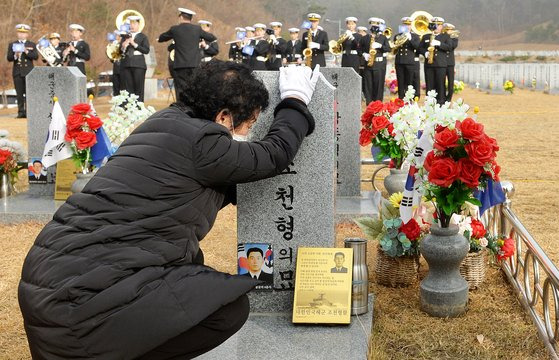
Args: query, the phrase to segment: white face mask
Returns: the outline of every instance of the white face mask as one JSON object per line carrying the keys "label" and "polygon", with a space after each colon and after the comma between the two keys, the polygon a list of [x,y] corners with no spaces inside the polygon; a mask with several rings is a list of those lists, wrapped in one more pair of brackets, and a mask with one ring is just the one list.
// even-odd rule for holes
{"label": "white face mask", "polygon": [[248,137],[245,135],[241,135],[233,134],[232,137],[235,141],[239,141],[244,142],[248,141]]}

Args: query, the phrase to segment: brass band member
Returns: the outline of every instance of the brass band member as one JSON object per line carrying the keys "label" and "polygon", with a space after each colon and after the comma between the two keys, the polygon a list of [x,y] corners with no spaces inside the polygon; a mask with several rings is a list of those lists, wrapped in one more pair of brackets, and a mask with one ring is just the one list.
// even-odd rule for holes
{"label": "brass band member", "polygon": [[52,65],[47,63],[49,62],[43,58],[42,61],[45,65],[52,66],[59,66],[63,65],[65,61],[63,53],[66,44],[61,44],[60,39],[61,38],[60,34],[54,32],[50,34],[49,33],[48,40],[49,42],[55,50],[58,56]]}
{"label": "brass band member", "polygon": [[26,118],[26,102],[25,98],[26,92],[26,85],[25,78],[34,67],[33,60],[37,60],[39,55],[35,44],[28,40],[29,33],[31,29],[30,25],[23,24],[19,24],[15,27],[17,34],[17,40],[8,45],[7,60],[13,63],[12,75],[17,97],[18,111],[17,118]]}
{"label": "brass band member", "polygon": [[319,22],[322,17],[318,14],[314,13],[309,13],[307,17],[311,24],[311,39],[309,42],[308,35],[308,31],[304,32],[302,38],[303,48],[306,48],[309,43],[309,46],[312,51],[312,66],[313,70],[318,63],[321,67],[326,67],[324,52],[329,50],[328,37],[327,33],[324,31],[319,29]]}
{"label": "brass band member", "polygon": [[283,64],[301,64],[303,56],[302,53],[303,48],[302,47],[302,43],[299,39],[299,28],[289,28],[290,39],[287,43],[286,50],[286,56],[283,60]]}
{"label": "brass band member", "polygon": [[273,29],[274,33],[269,36],[270,48],[269,58],[267,64],[267,70],[278,71],[282,64],[283,59],[287,48],[287,41],[281,37],[282,23],[276,21],[270,23],[270,27]]}
{"label": "brass band member", "polygon": [[232,61],[238,63],[242,63],[243,61],[242,46],[242,40],[243,38],[246,34],[246,29],[241,27],[236,27],[235,30],[235,34],[236,38],[238,41],[230,44],[229,53],[229,61]]}
{"label": "brass band member", "polygon": [[447,65],[447,69],[446,74],[448,86],[447,91],[446,97],[446,101],[451,102],[452,100],[454,89],[455,65],[455,49],[457,48],[459,39],[455,26],[449,23],[445,23],[443,26],[443,32],[449,33],[450,39],[450,50],[446,51]]}
{"label": "brass band member", "polygon": [[251,65],[251,51],[254,49],[251,44],[252,42],[251,38],[255,36],[255,28],[251,26],[246,26],[245,28],[246,32],[246,36],[245,37],[241,43],[241,51],[243,55],[242,62],[250,67]]}
{"label": "brass band member", "polygon": [[413,86],[415,90],[415,96],[420,97],[420,72],[419,53],[418,53],[421,37],[411,31],[412,18],[408,17],[401,18],[402,23],[399,34],[397,34],[395,38],[399,41],[405,41],[404,43],[396,48],[395,66],[398,85],[398,95],[400,99],[403,99],[407,90],[409,85]]}
{"label": "brass band member", "polygon": [[383,28],[380,26],[384,24],[384,19],[373,17],[368,20],[371,27],[371,33],[361,38],[360,46],[365,63],[363,74],[363,90],[367,104],[372,101],[383,100],[384,90],[384,83],[386,71],[386,58],[385,54],[389,53],[391,49],[388,41],[386,37],[383,33]]}
{"label": "brass band member", "polygon": [[361,57],[359,53],[359,44],[361,39],[361,35],[356,32],[356,26],[358,19],[355,17],[347,17],[345,20],[347,29],[343,36],[346,38],[342,44],[343,52],[341,66],[344,67],[352,67],[359,75],[359,71],[360,61]]}
{"label": "brass band member", "polygon": [[[218,44],[217,39],[211,42],[207,42],[203,39],[200,40],[201,60],[202,63],[211,61],[214,57],[218,55],[219,51],[219,47]],[[204,20],[197,21],[204,32],[210,32],[212,24],[210,21]]]}
{"label": "brass band member", "polygon": [[255,29],[255,36],[258,38],[251,41],[250,45],[253,46],[254,50],[250,58],[250,65],[253,70],[267,70],[266,63],[267,57],[271,47],[269,42],[263,38],[266,33],[266,25],[262,23],[258,23],[253,26]]}
{"label": "brass band member", "polygon": [[127,18],[130,25],[130,32],[121,39],[121,48],[124,56],[121,62],[121,79],[126,90],[130,93],[136,94],[139,98],[138,100],[144,102],[144,90],[145,76],[147,69],[144,55],[149,53],[150,47],[148,39],[146,35],[140,32],[140,16],[132,15]]}
{"label": "brass band member", "polygon": [[[121,60],[117,59],[117,60],[110,59],[111,63],[113,64],[112,79],[113,96],[119,95],[120,91],[124,89],[123,83],[121,77]],[[116,30],[113,32],[115,36],[115,40],[119,45],[122,41],[121,34],[125,36],[126,32],[118,30]]]}
{"label": "brass band member", "polygon": [[67,65],[76,67],[86,76],[85,61],[90,61],[90,49],[88,43],[82,39],[83,33],[85,32],[85,28],[78,24],[71,24],[69,28],[72,41],[69,42],[68,46],[63,53],[66,58],[68,62]]}
{"label": "brass band member", "polygon": [[445,84],[447,68],[447,63],[446,52],[451,49],[450,35],[442,33],[444,19],[440,17],[433,17],[429,24],[429,28],[433,33],[422,36],[420,47],[420,53],[424,55],[425,59],[425,64],[424,68],[427,92],[434,89],[437,93],[437,102],[442,105],[446,100]]}
{"label": "brass band member", "polygon": [[175,46],[175,55],[173,65],[174,83],[176,94],[176,98],[180,100],[180,94],[186,85],[186,81],[194,69],[200,65],[200,56],[199,47],[200,39],[204,39],[208,44],[217,39],[214,35],[208,32],[203,31],[200,26],[192,23],[192,17],[196,14],[194,11],[184,8],[178,8],[179,14],[179,24],[171,27],[169,30],[161,34],[158,39],[159,42],[165,42],[170,40],[174,40]]}

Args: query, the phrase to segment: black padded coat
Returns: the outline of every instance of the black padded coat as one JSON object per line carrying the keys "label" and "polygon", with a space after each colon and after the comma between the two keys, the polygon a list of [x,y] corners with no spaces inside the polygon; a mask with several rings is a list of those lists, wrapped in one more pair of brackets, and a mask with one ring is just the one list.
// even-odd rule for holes
{"label": "black padded coat", "polygon": [[200,242],[212,227],[218,211],[227,203],[226,194],[234,184],[258,180],[276,175],[289,165],[306,135],[314,129],[314,120],[303,103],[289,98],[278,105],[275,118],[267,136],[259,142],[236,142],[224,127],[212,121],[197,119],[188,108],[172,106],[153,115],[127,138],[118,150],[90,181],[82,192],[69,197],[38,236],[24,262],[18,296],[33,359],[131,359],[143,354],[192,327],[222,306],[231,302],[252,289],[258,282],[248,277],[224,274],[196,262]]}

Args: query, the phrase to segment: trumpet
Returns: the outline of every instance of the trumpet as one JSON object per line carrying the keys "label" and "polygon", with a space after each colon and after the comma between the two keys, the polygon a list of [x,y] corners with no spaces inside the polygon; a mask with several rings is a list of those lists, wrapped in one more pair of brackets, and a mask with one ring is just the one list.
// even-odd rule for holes
{"label": "trumpet", "polygon": [[391,27],[385,27],[387,28],[383,31],[383,35],[385,35],[387,39],[390,39],[392,37],[393,31]]}
{"label": "trumpet", "polygon": [[451,38],[459,38],[460,34],[460,31],[459,30],[453,29],[454,30],[449,30],[448,29],[447,34],[449,34]]}
{"label": "trumpet", "polygon": [[311,67],[312,65],[312,49],[310,48],[312,40],[312,30],[309,26],[309,28],[307,32],[307,47],[303,50],[303,54],[305,58],[305,62],[306,66]]}
{"label": "trumpet", "polygon": [[343,34],[336,42],[336,40],[332,40],[329,42],[330,52],[335,55],[338,55],[342,53],[343,49],[342,44],[348,39],[348,35],[347,34]]}

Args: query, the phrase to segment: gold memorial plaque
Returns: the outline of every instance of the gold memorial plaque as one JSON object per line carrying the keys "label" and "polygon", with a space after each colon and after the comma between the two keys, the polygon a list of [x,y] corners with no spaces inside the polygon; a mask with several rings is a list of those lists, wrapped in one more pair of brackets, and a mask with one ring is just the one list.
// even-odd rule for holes
{"label": "gold memorial plaque", "polygon": [[64,159],[66,160],[59,161],[56,165],[55,194],[54,199],[59,200],[65,201],[72,193],[71,188],[72,183],[76,180],[75,172],[79,171],[77,167],[72,159]]}
{"label": "gold memorial plaque", "polygon": [[297,255],[295,292],[292,323],[317,323],[350,324],[351,304],[352,278],[353,248],[311,248],[299,247]]}

